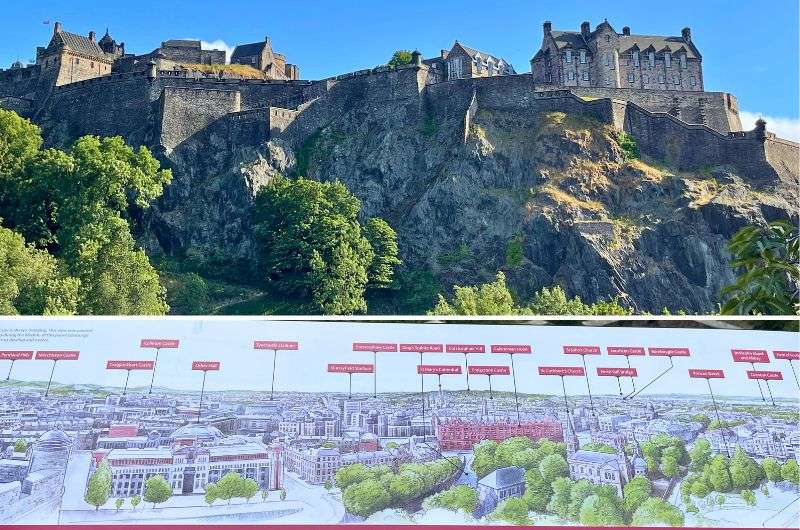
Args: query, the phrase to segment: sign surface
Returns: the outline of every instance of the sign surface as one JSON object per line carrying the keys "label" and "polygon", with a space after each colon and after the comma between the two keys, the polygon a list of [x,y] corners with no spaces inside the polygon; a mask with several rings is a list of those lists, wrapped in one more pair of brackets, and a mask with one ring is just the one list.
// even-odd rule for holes
{"label": "sign surface", "polygon": [[140,348],[156,348],[160,349],[165,348],[178,348],[180,343],[179,339],[142,339],[140,342]]}
{"label": "sign surface", "polygon": [[707,379],[714,378],[724,378],[725,376],[723,370],[711,369],[689,369],[688,371],[690,378],[703,378]]}
{"label": "sign surface", "polygon": [[353,351],[376,352],[398,352],[398,345],[395,343],[353,343]]}
{"label": "sign surface", "polygon": [[649,355],[652,356],[677,357],[690,357],[690,351],[688,348],[664,347],[653,347],[648,349]]}
{"label": "sign surface", "polygon": [[154,366],[154,361],[145,360],[141,361],[129,360],[109,360],[106,364],[106,369],[135,370],[152,370]]}
{"label": "sign surface", "polygon": [[192,361],[192,370],[207,371],[215,371],[220,369],[220,361]]}
{"label": "sign surface", "polygon": [[783,376],[782,372],[778,371],[749,370],[748,369],[747,374],[749,379],[774,380],[783,380]]}
{"label": "sign surface", "polygon": [[731,350],[733,360],[736,362],[761,363],[769,363],[770,361],[767,350],[738,349]]}
{"label": "sign surface", "polygon": [[0,351],[0,360],[29,360],[33,358],[34,351]]}
{"label": "sign surface", "polygon": [[628,377],[636,377],[638,374],[636,368],[597,368],[597,375],[600,376]]}
{"label": "sign surface", "polygon": [[328,364],[327,371],[333,373],[373,373],[374,367],[372,364],[357,364],[352,363],[348,364]]}
{"label": "sign surface", "polygon": [[279,350],[287,350],[287,351],[299,349],[299,343],[292,341],[274,341],[258,340],[254,342],[254,349]]}
{"label": "sign surface", "polygon": [[510,375],[510,367],[506,366],[478,365],[469,366],[469,373],[472,375]]}
{"label": "sign surface", "polygon": [[446,344],[446,353],[485,353],[485,345],[481,344]]}
{"label": "sign surface", "polygon": [[599,346],[563,346],[563,353],[566,354],[591,355],[600,355],[601,351]]}
{"label": "sign surface", "polygon": [[539,366],[538,371],[539,375],[573,376],[584,376],[585,372],[582,367],[564,366]]}
{"label": "sign surface", "polygon": [[461,374],[462,370],[460,365],[417,365],[417,374],[431,374],[435,375],[456,374]]}
{"label": "sign surface", "polygon": [[422,353],[441,353],[445,350],[443,344],[426,344],[407,343],[399,345],[399,352]]}
{"label": "sign surface", "polygon": [[777,350],[772,352],[776,359],[787,360],[800,360],[800,351],[795,351]]}
{"label": "sign surface", "polygon": [[37,351],[35,357],[38,360],[78,360],[79,356],[79,351]]}
{"label": "sign surface", "polygon": [[645,348],[641,347],[621,346],[610,346],[606,348],[609,355],[634,356],[645,356]]}
{"label": "sign surface", "polygon": [[529,345],[520,344],[516,345],[512,344],[496,344],[491,346],[490,352],[494,353],[515,354],[532,354],[532,347]]}

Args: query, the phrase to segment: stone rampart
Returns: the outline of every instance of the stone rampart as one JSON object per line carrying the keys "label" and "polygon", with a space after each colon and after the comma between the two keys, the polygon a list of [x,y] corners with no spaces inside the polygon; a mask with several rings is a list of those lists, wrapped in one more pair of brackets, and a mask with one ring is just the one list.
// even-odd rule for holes
{"label": "stone rampart", "polygon": [[205,129],[216,120],[241,111],[241,95],[239,91],[201,88],[189,88],[165,87],[162,92],[159,105],[160,111],[160,117],[158,125],[158,143],[169,152],[190,137]]}

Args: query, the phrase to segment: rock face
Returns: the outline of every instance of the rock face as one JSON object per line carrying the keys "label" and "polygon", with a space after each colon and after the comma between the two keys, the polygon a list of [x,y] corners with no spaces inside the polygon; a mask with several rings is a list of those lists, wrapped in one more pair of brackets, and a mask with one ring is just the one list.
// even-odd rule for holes
{"label": "rock face", "polygon": [[252,252],[248,208],[255,190],[278,173],[303,175],[320,180],[340,180],[363,201],[363,216],[382,216],[397,230],[403,261],[411,268],[432,270],[443,285],[484,283],[502,269],[522,302],[536,290],[556,283],[588,302],[616,296],[640,311],[660,312],[664,307],[702,313],[715,310],[718,290],[734,279],[725,245],[741,226],[784,218],[798,219],[792,202],[798,193],[797,172],[785,171],[761,178],[743,177],[732,167],[714,166],[691,172],[673,170],[655,160],[627,160],[614,128],[585,115],[470,104],[469,94],[458,94],[449,103],[427,97],[348,101],[301,141],[274,139],[253,148],[234,145],[223,124],[207,128],[166,155],[176,179],[148,219],[146,243],[151,250],[194,253],[210,261],[249,262]]}

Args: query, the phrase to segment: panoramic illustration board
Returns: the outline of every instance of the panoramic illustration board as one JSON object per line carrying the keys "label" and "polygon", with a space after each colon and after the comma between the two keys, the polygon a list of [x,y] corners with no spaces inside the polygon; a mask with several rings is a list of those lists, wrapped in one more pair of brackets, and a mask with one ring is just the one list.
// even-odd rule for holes
{"label": "panoramic illustration board", "polygon": [[785,332],[568,326],[199,320],[61,320],[0,322],[0,524],[327,524],[455,524],[468,525],[797,527],[799,505],[798,334]]}

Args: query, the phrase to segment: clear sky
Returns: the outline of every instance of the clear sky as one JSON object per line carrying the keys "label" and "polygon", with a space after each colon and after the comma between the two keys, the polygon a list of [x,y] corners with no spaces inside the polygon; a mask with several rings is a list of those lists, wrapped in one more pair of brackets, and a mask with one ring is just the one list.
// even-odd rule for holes
{"label": "clear sky", "polygon": [[[597,367],[625,367],[625,358],[605,355],[606,346],[688,347],[692,357],[675,359],[675,369],[644,392],[649,393],[679,393],[708,395],[705,380],[688,378],[688,369],[723,369],[727,379],[711,382],[720,395],[759,397],[757,384],[745,376],[749,365],[732,362],[731,349],[765,349],[770,350],[798,350],[798,333],[756,331],[496,325],[289,322],[256,320],[145,319],[141,320],[0,320],[0,349],[80,350],[78,361],[59,361],[53,380],[72,384],[91,383],[123,386],[125,371],[105,371],[106,360],[152,360],[155,351],[138,347],[142,338],[180,339],[180,348],[161,350],[155,384],[180,389],[199,390],[202,374],[191,370],[192,361],[221,361],[221,371],[209,373],[206,387],[211,390],[238,389],[269,390],[273,352],[253,349],[253,340],[299,341],[299,351],[278,353],[275,390],[347,392],[347,374],[327,373],[327,363],[373,363],[372,352],[352,352],[352,342],[484,344],[514,344],[532,344],[533,353],[514,356],[519,391],[529,393],[561,394],[560,377],[538,375],[538,366],[581,366],[580,356],[563,354],[562,345],[591,345],[603,348],[602,356],[586,356],[594,394],[618,394],[616,378],[594,376]],[[378,353],[377,365],[378,391],[418,391],[417,353]],[[773,360],[769,365],[759,365],[760,369],[782,371],[785,380],[770,382],[775,397],[797,397],[797,391],[788,361]],[[639,389],[670,365],[666,357],[631,357],[631,365],[639,370]],[[47,380],[52,366],[51,361],[34,360],[16,362],[13,375],[16,380]],[[63,338],[46,341],[11,340],[24,334],[71,330],[92,330],[87,338]],[[510,365],[508,354],[469,354],[470,365]],[[463,353],[425,354],[424,364],[464,364]],[[374,384],[370,373],[353,376],[353,392],[371,392]],[[444,389],[465,389],[465,375],[449,375],[442,378]],[[568,377],[567,392],[586,395],[586,383],[582,377]],[[148,385],[151,372],[132,372],[130,386]],[[493,389],[509,391],[513,389],[511,377],[493,377]],[[488,377],[471,376],[472,388],[488,390]],[[10,362],[0,360],[0,375],[4,378]],[[429,390],[434,388],[436,376],[426,376]]]}
{"label": "clear sky", "polygon": [[679,35],[682,27],[691,26],[693,39],[704,57],[703,66],[707,90],[729,91],[738,97],[747,129],[758,113],[766,116],[771,128],[783,136],[800,137],[798,94],[798,0],[676,0],[663,4],[624,0],[588,2],[584,0],[508,0],[500,2],[469,0],[344,1],[248,0],[130,0],[125,2],[89,0],[20,2],[4,1],[0,21],[0,66],[7,67],[16,59],[25,61],[34,57],[36,45],[47,45],[54,20],[61,20],[68,31],[85,34],[92,29],[101,34],[108,26],[115,38],[126,43],[126,52],[146,53],[168,38],[195,38],[228,46],[261,40],[269,34],[276,50],[285,53],[288,61],[300,65],[302,78],[317,79],[385,63],[395,49],[419,49],[426,56],[438,55],[440,48],[449,48],[455,39],[509,60],[518,72],[529,72],[529,60],[542,43],[542,21],[551,19],[554,29],[577,30],[584,19],[596,25],[606,17],[618,32],[627,24],[633,33]]}

